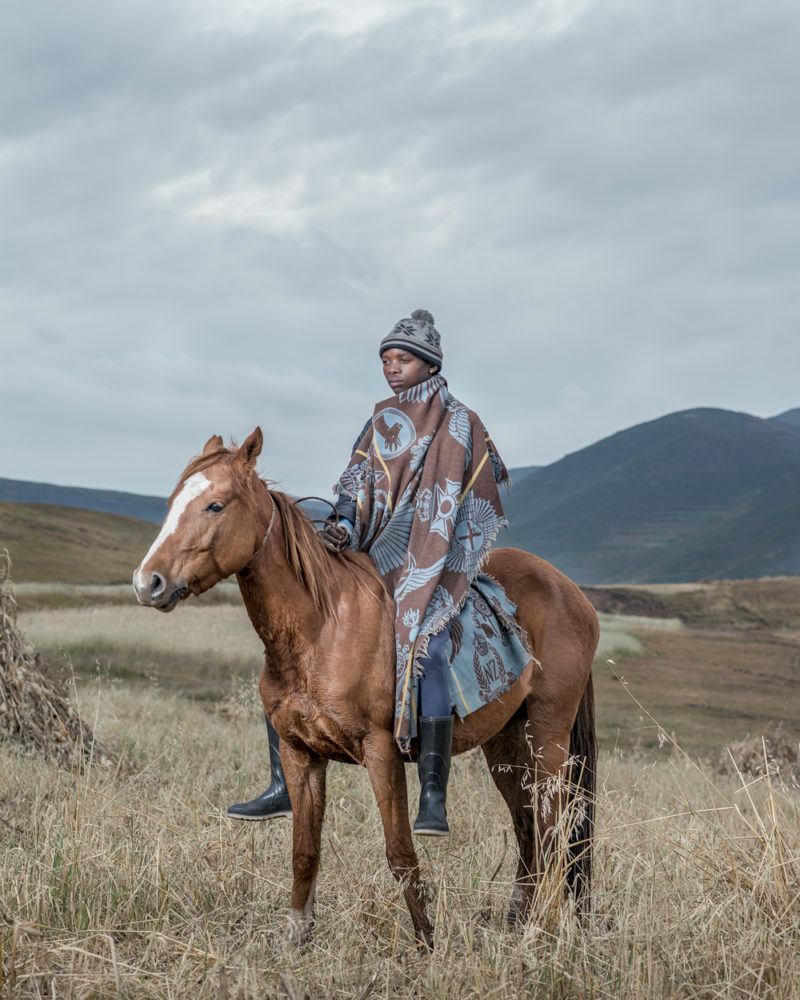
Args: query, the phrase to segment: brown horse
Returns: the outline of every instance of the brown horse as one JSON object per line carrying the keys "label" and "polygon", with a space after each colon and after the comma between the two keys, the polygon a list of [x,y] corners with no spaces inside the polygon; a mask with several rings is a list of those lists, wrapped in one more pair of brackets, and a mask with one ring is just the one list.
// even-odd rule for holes
{"label": "brown horse", "polygon": [[[402,886],[418,940],[431,946],[434,932],[425,910],[418,862],[410,831],[404,761],[393,736],[394,696],[394,603],[369,557],[362,553],[332,554],[322,546],[310,521],[288,496],[269,488],[254,470],[263,443],[260,427],[239,447],[225,448],[219,435],[211,438],[181,476],[161,531],[133,577],[139,602],[168,612],[191,593],[200,594],[235,573],[249,617],[264,645],[265,659],[259,687],[264,709],[281,738],[281,756],[293,809],[293,884],[289,930],[300,937],[311,928],[325,804],[326,767],[329,759],[366,766],[382,819],[389,867]],[[453,753],[480,746],[511,815],[520,853],[509,918],[511,923],[528,917],[548,855],[561,838],[567,860],[566,884],[585,905],[590,880],[595,759],[594,714],[591,669],[598,637],[597,614],[577,586],[545,561],[519,550],[503,548],[493,551],[486,566],[518,608],[517,618],[535,656],[508,693],[454,723]],[[559,822],[576,799],[582,801],[577,822],[567,829]]]}

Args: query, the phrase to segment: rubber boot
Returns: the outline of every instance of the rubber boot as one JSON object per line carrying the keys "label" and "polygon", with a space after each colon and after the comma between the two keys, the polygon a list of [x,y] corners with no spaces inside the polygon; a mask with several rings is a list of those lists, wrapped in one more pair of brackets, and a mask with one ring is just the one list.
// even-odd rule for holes
{"label": "rubber boot", "polygon": [[453,715],[443,717],[419,717],[419,740],[418,771],[420,783],[420,799],[418,816],[412,828],[415,835],[442,836],[449,834],[446,811],[446,793],[450,767],[453,727]]}
{"label": "rubber boot", "polygon": [[226,812],[229,817],[244,820],[259,821],[292,815],[292,809],[280,758],[278,734],[265,714],[268,737],[271,777],[271,782],[267,789],[255,798],[247,802],[231,805]]}

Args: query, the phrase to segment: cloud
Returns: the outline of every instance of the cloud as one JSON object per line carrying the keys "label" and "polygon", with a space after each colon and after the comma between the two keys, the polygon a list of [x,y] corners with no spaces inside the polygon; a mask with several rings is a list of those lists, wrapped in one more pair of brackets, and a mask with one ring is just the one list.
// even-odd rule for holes
{"label": "cloud", "polygon": [[800,75],[793,50],[800,14],[783,0],[754,5],[567,2],[348,3],[331,0],[284,5],[210,0],[106,4],[68,0],[54,8],[37,2],[6,7],[0,32],[0,199],[3,237],[0,323],[3,393],[14,404],[15,429],[0,436],[0,474],[160,493],[211,432],[242,436],[264,421],[271,473],[301,493],[327,489],[382,388],[375,350],[394,320],[424,306],[438,317],[452,389],[483,416],[510,465],[549,461],[628,425],[689,405],[722,405],[767,415],[797,405],[797,309],[794,241],[798,222],[798,138],[790,126]]}

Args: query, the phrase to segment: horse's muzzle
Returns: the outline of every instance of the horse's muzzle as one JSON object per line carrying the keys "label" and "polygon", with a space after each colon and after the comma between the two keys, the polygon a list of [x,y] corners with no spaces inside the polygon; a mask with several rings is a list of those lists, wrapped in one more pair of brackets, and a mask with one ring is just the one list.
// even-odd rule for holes
{"label": "horse's muzzle", "polygon": [[133,577],[133,587],[140,604],[152,607],[164,612],[171,612],[189,593],[189,589],[184,582],[176,582],[168,583],[164,576],[157,572],[152,572],[142,577],[137,570]]}

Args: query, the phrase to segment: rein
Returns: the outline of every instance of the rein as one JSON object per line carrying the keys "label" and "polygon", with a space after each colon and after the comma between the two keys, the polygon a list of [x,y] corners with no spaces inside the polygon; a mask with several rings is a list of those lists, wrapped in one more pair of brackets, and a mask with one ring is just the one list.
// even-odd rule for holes
{"label": "rein", "polygon": [[293,501],[297,506],[306,501],[314,500],[327,505],[331,508],[332,513],[323,522],[321,518],[308,518],[314,524],[321,523],[325,523],[333,517],[334,523],[338,525],[339,515],[334,503],[324,498],[313,496],[306,496]]}

